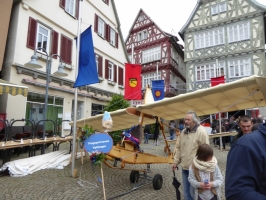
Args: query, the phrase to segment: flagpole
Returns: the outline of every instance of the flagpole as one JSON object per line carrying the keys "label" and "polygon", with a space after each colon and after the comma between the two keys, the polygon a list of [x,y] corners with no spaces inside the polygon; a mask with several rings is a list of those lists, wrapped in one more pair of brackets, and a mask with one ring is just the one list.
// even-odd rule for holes
{"label": "flagpole", "polygon": [[[132,41],[131,52],[131,63],[134,64],[134,44]],[[133,108],[133,99],[131,99],[131,105]]]}
{"label": "flagpole", "polygon": [[[72,177],[75,177],[75,161],[76,155],[75,157],[76,141],[76,133],[77,127],[76,123],[77,119],[77,104],[78,92],[78,88],[76,87],[75,86],[74,104],[74,114],[73,132],[72,149],[72,168],[71,166]],[[80,47],[80,37],[81,29],[80,31],[81,23],[81,9],[82,1],[84,0],[80,0],[79,7],[78,22],[77,39],[77,43],[76,60],[76,64],[75,79],[76,81],[78,74],[79,59]]]}

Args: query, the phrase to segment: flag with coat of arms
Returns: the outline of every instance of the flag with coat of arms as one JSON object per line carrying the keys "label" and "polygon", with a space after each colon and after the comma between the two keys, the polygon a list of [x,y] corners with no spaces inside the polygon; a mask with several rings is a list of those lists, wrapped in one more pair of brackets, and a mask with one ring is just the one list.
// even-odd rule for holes
{"label": "flag with coat of arms", "polygon": [[162,100],[164,97],[164,80],[153,80],[152,83],[152,92],[154,100],[155,101]]}

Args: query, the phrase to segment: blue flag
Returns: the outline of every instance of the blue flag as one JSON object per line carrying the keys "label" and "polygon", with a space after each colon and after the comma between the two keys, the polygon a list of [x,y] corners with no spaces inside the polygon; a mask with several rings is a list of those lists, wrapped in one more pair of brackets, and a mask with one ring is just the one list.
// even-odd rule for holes
{"label": "blue flag", "polygon": [[152,92],[154,100],[155,101],[162,100],[164,97],[164,80],[153,80],[152,83]]}
{"label": "blue flag", "polygon": [[92,36],[91,26],[85,30],[81,35],[80,40],[80,45],[79,62],[79,66],[78,75],[76,81],[73,88],[96,83],[99,83],[97,68],[95,58]]}

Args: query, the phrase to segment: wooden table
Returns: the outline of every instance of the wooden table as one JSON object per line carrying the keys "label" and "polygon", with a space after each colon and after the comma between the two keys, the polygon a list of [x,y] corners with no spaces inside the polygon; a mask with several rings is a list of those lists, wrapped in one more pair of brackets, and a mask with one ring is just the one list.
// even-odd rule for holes
{"label": "wooden table", "polygon": [[47,138],[45,139],[47,140],[35,139],[30,140],[32,139],[23,140],[23,142],[18,141],[18,142],[13,141],[9,141],[0,143],[0,150],[2,150],[14,148],[19,148],[27,146],[31,146],[43,144],[52,143],[56,144],[56,146],[63,142],[70,142],[74,139],[73,138],[72,136],[67,136],[69,137],[62,138],[58,136],[57,137],[53,137]]}
{"label": "wooden table", "polygon": [[221,132],[223,133],[209,134],[209,139],[218,138],[219,137],[230,136],[234,136],[238,134],[238,132]]}
{"label": "wooden table", "polygon": [[64,137],[64,138],[57,136],[58,137],[54,137],[46,138],[46,140],[37,139],[29,139],[17,142],[12,140],[13,141],[1,142],[0,145],[0,151],[4,151],[3,156],[3,164],[6,162],[10,161],[11,153],[11,149],[26,147],[30,147],[29,150],[29,157],[35,156],[36,148],[37,145],[48,144],[53,144],[53,151],[55,151],[59,150],[59,145],[62,143],[66,142],[70,142],[70,153],[71,151],[72,145],[71,140],[72,142],[73,138],[72,136]]}

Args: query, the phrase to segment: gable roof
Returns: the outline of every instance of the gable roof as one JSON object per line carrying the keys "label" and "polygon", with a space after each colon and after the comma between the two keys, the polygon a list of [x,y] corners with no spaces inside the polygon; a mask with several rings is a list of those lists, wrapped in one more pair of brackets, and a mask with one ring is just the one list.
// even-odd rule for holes
{"label": "gable roof", "polygon": [[[198,0],[197,3],[194,8],[186,23],[184,25],[179,32],[180,37],[184,40],[184,33],[188,26],[192,20],[201,4],[205,1],[207,0]],[[259,3],[255,0],[247,0],[245,1],[249,1],[256,6],[266,11],[266,6]]]}
{"label": "gable roof", "polygon": [[139,16],[142,11],[154,25],[166,36],[167,36],[163,30],[150,18],[151,17],[147,15],[141,7],[131,27],[129,31],[129,33],[126,39],[126,42],[128,40],[130,35],[131,31],[136,23],[136,21],[137,21]]}
{"label": "gable roof", "polygon": [[139,18],[141,12],[158,28],[162,33],[165,37],[168,37],[173,45],[177,49],[179,54],[184,58],[183,46],[178,43],[179,40],[178,37],[164,31],[151,19],[151,17],[146,14],[142,8],[141,8],[136,16],[136,17],[130,29],[127,37],[125,41],[127,41],[129,38],[131,34],[131,30],[133,29],[135,24],[138,19],[138,16]]}

